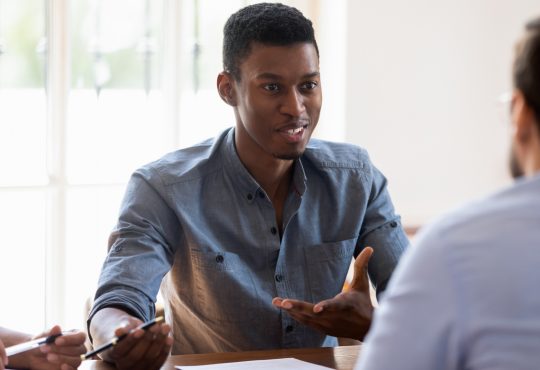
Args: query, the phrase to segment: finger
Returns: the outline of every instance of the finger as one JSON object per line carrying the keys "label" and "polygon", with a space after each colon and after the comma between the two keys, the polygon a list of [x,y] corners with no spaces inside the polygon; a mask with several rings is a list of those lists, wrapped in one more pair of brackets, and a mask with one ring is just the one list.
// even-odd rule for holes
{"label": "finger", "polygon": [[160,327],[154,328],[150,328],[153,330],[154,334],[153,340],[150,345],[145,355],[146,359],[153,363],[157,358],[161,357],[164,347],[166,347],[167,338],[170,331],[170,326],[165,324]]}
{"label": "finger", "polygon": [[171,348],[173,340],[171,337],[167,337],[165,344],[161,353],[156,359],[152,365],[153,370],[154,369],[160,369],[163,364],[169,355]]}
{"label": "finger", "polygon": [[110,353],[111,357],[118,358],[125,355],[126,353],[130,351],[137,341],[143,334],[143,330],[133,330],[143,322],[136,318],[131,317],[122,323],[119,327],[115,329],[114,334],[117,338],[122,336],[125,334],[127,335],[119,342],[114,346]]}
{"label": "finger", "polygon": [[[144,330],[138,330],[132,334],[136,334],[138,332],[143,332],[142,336],[138,339],[127,354],[125,354],[121,360],[122,368],[131,369],[135,369],[144,368],[148,365],[147,352],[151,345],[154,339],[154,334],[152,330],[142,331]],[[156,326],[150,328],[155,330]]]}
{"label": "finger", "polygon": [[46,357],[47,361],[54,364],[61,365],[66,365],[71,368],[76,368],[80,365],[81,361],[80,356],[63,356],[56,353],[49,353]]}
{"label": "finger", "polygon": [[[120,341],[114,346],[111,355],[115,358],[120,358],[127,355],[138,343],[145,334],[142,329],[138,329],[133,331],[128,334]],[[117,331],[114,333],[118,336],[123,335],[122,331]],[[118,333],[122,333],[122,334],[118,335]]]}
{"label": "finger", "polygon": [[51,353],[57,354],[58,356],[78,357],[86,352],[86,348],[83,343],[79,345],[69,346],[43,346],[40,348],[42,353],[46,354]]}
{"label": "finger", "polygon": [[365,247],[357,257],[354,263],[354,273],[352,281],[350,286],[350,290],[363,291],[369,291],[369,280],[367,274],[367,269],[369,260],[373,253],[373,249],[370,247]]}
{"label": "finger", "polygon": [[313,313],[313,304],[308,302],[291,299],[285,299],[281,301],[280,307],[288,312],[296,312],[309,313]]}
{"label": "finger", "polygon": [[319,302],[315,304],[313,308],[313,312],[318,314],[324,311],[339,311],[347,309],[350,305],[342,298],[342,294],[338,294],[336,297]]}
{"label": "finger", "polygon": [[59,337],[55,339],[54,344],[55,346],[60,347],[65,347],[78,346],[85,343],[86,335],[84,332],[74,332],[72,333],[66,333]]}
{"label": "finger", "polygon": [[49,330],[36,335],[31,339],[37,339],[42,338],[53,335],[58,335],[62,333],[60,326],[56,325]]}
{"label": "finger", "polygon": [[79,345],[77,346],[62,347],[54,346],[41,346],[40,349],[41,353],[45,354],[55,354],[59,356],[78,357],[86,352],[86,349],[84,345]]}
{"label": "finger", "polygon": [[324,322],[320,322],[319,317],[317,317],[312,314],[311,315],[302,313],[289,313],[290,316],[296,321],[302,324],[303,325],[308,326],[315,329],[320,331],[324,331],[325,325],[324,327]]}
{"label": "finger", "polygon": [[170,351],[173,341],[172,337],[167,337],[165,342],[165,346],[163,347],[161,352],[157,358],[147,367],[146,366],[145,370],[149,370],[160,369],[163,364],[166,360],[169,355]]}

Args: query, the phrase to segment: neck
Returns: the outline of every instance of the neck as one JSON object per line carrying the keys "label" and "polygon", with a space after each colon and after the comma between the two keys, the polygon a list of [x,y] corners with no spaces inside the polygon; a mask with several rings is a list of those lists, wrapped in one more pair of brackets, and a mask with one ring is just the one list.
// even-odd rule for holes
{"label": "neck", "polygon": [[526,176],[533,176],[540,173],[540,130],[536,129],[539,125],[535,123],[535,129],[530,141],[525,149],[525,152],[523,164],[523,171]]}
{"label": "neck", "polygon": [[249,172],[260,185],[272,200],[285,197],[289,189],[291,180],[294,163],[292,160],[283,160],[275,158],[243,158],[239,152],[239,156],[242,162]]}

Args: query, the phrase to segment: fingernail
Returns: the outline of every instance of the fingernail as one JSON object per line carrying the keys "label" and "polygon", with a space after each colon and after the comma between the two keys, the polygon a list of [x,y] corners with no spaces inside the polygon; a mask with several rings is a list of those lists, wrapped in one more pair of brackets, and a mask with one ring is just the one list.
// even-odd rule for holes
{"label": "fingernail", "polygon": [[313,310],[315,313],[319,313],[323,311],[323,307],[321,306],[314,306]]}
{"label": "fingernail", "polygon": [[282,302],[282,307],[286,309],[291,309],[293,307],[291,303],[289,302],[284,302],[283,304]]}
{"label": "fingernail", "polygon": [[57,354],[53,353],[49,353],[47,356],[47,360],[51,362],[57,361],[59,357],[58,356]]}

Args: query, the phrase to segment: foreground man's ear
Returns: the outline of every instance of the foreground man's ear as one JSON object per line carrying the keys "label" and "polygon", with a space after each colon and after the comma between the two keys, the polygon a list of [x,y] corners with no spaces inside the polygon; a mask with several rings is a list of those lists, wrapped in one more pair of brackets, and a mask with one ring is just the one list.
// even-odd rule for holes
{"label": "foreground man's ear", "polygon": [[519,90],[515,90],[513,94],[512,103],[512,112],[513,132],[515,140],[523,144],[527,143],[530,139],[532,134],[534,133],[535,121],[535,117],[534,112],[527,102],[523,93]]}
{"label": "foreground man's ear", "polygon": [[217,86],[218,92],[223,101],[232,106],[236,106],[236,98],[234,88],[234,82],[233,78],[231,74],[227,72],[220,72],[217,77]]}

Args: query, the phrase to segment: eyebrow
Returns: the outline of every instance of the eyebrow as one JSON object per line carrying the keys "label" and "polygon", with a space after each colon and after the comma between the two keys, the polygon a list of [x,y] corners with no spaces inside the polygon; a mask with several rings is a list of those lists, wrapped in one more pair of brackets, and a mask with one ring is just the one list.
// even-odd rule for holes
{"label": "eyebrow", "polygon": [[[257,75],[256,78],[259,79],[270,79],[277,80],[282,79],[282,76],[272,73],[268,72],[264,72],[262,73]],[[316,71],[304,75],[303,74],[302,79],[318,77],[320,76],[320,72]]]}

